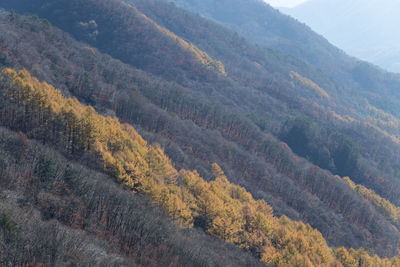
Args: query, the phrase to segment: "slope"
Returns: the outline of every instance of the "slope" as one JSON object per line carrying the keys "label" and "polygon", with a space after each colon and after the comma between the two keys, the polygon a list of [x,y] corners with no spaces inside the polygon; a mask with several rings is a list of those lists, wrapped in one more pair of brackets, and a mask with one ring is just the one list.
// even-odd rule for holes
{"label": "slope", "polygon": [[218,265],[239,266],[262,266],[256,260],[239,249],[210,237],[194,229],[181,229],[166,216],[160,209],[149,203],[148,199],[128,192],[113,183],[110,177],[90,169],[66,158],[52,148],[28,139],[22,132],[14,133],[0,126],[0,181],[1,185],[0,194],[0,262],[2,266],[40,265],[47,266],[185,266],[214,266]]}
{"label": "slope", "polygon": [[[302,34],[301,36],[308,39],[302,43],[308,44],[308,54],[305,52],[298,56],[306,61],[311,62],[307,55],[311,53],[315,57],[319,57],[320,63],[311,65],[327,71],[320,73],[319,79],[312,76],[315,81],[325,80],[323,87],[328,94],[334,97],[335,105],[333,113],[329,112],[325,115],[326,111],[314,102],[321,103],[318,99],[310,103],[314,110],[305,113],[319,122],[337,130],[350,137],[358,146],[361,153],[367,160],[363,160],[357,165],[358,171],[352,174],[357,181],[376,189],[381,194],[395,202],[399,199],[399,194],[394,192],[393,186],[397,187],[398,179],[395,169],[398,161],[397,155],[398,147],[396,139],[399,134],[398,129],[394,127],[387,127],[388,124],[395,124],[397,119],[390,114],[397,114],[398,89],[398,76],[383,72],[365,63],[357,61],[344,55],[321,38],[302,25],[287,17],[281,15],[265,5],[255,1],[248,3],[238,1],[224,5],[219,2],[216,6],[212,3],[189,1],[180,1],[182,5],[190,9],[200,11],[205,15],[215,12],[216,16],[220,16],[229,19],[235,18],[242,21],[236,25],[242,26],[242,33],[250,38],[251,29],[245,28],[246,13],[249,21],[261,19],[273,21],[267,24],[260,21],[259,25],[267,25],[257,34],[258,38],[268,38],[268,31],[278,31],[276,38],[284,38],[285,36],[281,31],[287,27]],[[175,10],[172,5],[164,5],[162,9],[150,8],[142,9],[161,24],[165,25],[196,43],[201,41],[181,24],[175,23],[172,19],[171,10]],[[292,40],[290,50],[292,54],[304,45]],[[147,6],[141,1],[134,1],[140,8]],[[239,9],[242,11],[233,16],[228,15]],[[315,46],[323,47],[323,51],[315,50]],[[304,91],[290,93],[304,95]],[[290,38],[298,38],[293,33]],[[378,113],[383,114],[385,122]],[[329,67],[325,65],[326,63],[331,64]],[[164,12],[160,10],[167,10],[170,12]],[[262,17],[262,13],[268,16]],[[220,21],[225,22],[222,17]],[[381,179],[376,177],[386,177]]]}
{"label": "slope", "polygon": [[[18,9],[27,12],[33,11],[45,13],[55,19],[52,23],[64,28],[68,31],[75,33],[78,38],[95,45],[105,52],[118,57],[124,57],[125,61],[129,63],[158,74],[162,73],[174,77],[183,73],[178,69],[184,69],[186,75],[197,73],[203,76],[212,75],[212,70],[225,75],[224,67],[221,63],[211,58],[203,51],[156,24],[132,6],[118,1],[83,1],[79,2],[59,1],[53,1],[42,6],[45,1],[31,2],[33,1],[20,2]],[[3,7],[11,7],[16,4],[4,0]],[[159,43],[163,44],[164,53],[160,53]],[[124,38],[124,46],[118,45],[118,41]],[[170,71],[166,73],[164,67]]]}
{"label": "slope", "polygon": [[[302,63],[285,56],[280,60],[280,54],[255,48],[233,33],[213,23],[197,17],[192,18],[191,14],[175,8],[175,14],[187,14],[186,22],[201,22],[200,27],[208,26],[230,36],[232,41],[222,42],[218,49],[234,54],[245,46],[247,53],[238,53],[235,60],[246,62],[238,68],[234,63],[226,65],[228,77],[220,76],[214,77],[214,82],[199,82],[200,79],[177,81],[187,87],[163,80],[132,68],[101,54],[97,51],[75,41],[34,17],[13,17],[3,13],[3,64],[27,68],[39,77],[60,87],[66,95],[73,94],[86,101],[95,104],[97,109],[108,114],[115,112],[121,118],[139,127],[147,140],[158,140],[177,165],[196,170],[211,178],[210,163],[216,161],[227,171],[230,179],[245,186],[253,193],[272,204],[277,214],[286,214],[295,219],[301,219],[318,228],[332,245],[354,247],[363,246],[384,255],[395,255],[397,248],[397,236],[389,221],[378,214],[372,206],[331,175],[297,157],[274,137],[260,130],[263,124],[258,121],[268,114],[268,123],[275,127],[290,114],[312,114],[323,109],[299,96],[307,92],[317,99],[327,99],[317,91],[301,82],[292,86],[288,68]],[[202,32],[210,39],[213,32],[204,28]],[[230,73],[238,73],[242,70],[245,75],[236,78]],[[263,59],[261,67],[254,63],[254,59]],[[255,76],[256,85],[246,83]],[[231,43],[232,48],[223,50],[227,43]],[[218,50],[207,52],[214,57]],[[397,195],[396,187],[392,185],[392,189]],[[255,115],[246,119],[245,114]],[[274,74],[281,78],[275,80]]]}
{"label": "slope", "polygon": [[[291,55],[305,62],[312,68],[329,78],[340,91],[343,101],[351,97],[351,93],[364,97],[374,104],[374,96],[378,99],[382,99],[382,102],[391,103],[398,100],[391,100],[391,96],[396,95],[398,99],[399,75],[389,74],[369,64],[348,56],[342,51],[332,45],[328,41],[305,25],[286,15],[282,14],[262,1],[258,0],[245,1],[241,0],[233,1],[220,1],[174,0],[173,2],[180,6],[214,20],[236,31],[261,47],[271,48]],[[398,110],[388,106],[381,105],[379,108],[398,114]],[[370,95],[366,94],[366,91],[376,94]]]}
{"label": "slope", "polygon": [[[343,260],[342,252],[357,260],[378,261],[380,265],[391,264],[399,264],[396,258],[390,259],[371,258],[363,250],[357,251],[351,250],[349,255],[345,249],[331,250],[319,232],[300,222],[294,222],[284,216],[278,219],[272,215],[271,207],[261,200],[257,201],[241,187],[231,184],[217,164],[213,164],[215,181],[207,183],[194,171],[181,170],[177,172],[157,145],[148,146],[130,125],[122,125],[115,119],[98,115],[92,108],[82,105],[75,99],[65,99],[59,92],[46,83],[40,83],[26,71],[16,72],[10,69],[4,69],[0,75],[2,107],[1,112],[1,123],[14,129],[21,130],[29,136],[56,147],[66,155],[72,156],[81,162],[91,162],[92,166],[103,170],[129,190],[150,196],[153,202],[162,207],[183,226],[190,227],[193,223],[210,234],[249,250],[264,262],[279,266],[295,266],[299,264],[304,266],[337,265]],[[81,201],[92,204],[83,205],[83,209],[93,209],[94,198],[104,199],[104,194],[97,193],[83,185],[74,169],[58,166],[44,154],[25,171],[26,183],[32,183],[30,193],[24,193],[24,197],[36,198],[44,218],[56,218],[66,224],[82,226],[80,222],[87,216],[87,211],[76,208],[65,214],[62,210],[71,206],[72,195],[67,192],[81,192]],[[116,195],[109,194],[115,202],[107,205],[105,200],[97,202],[102,207],[96,206],[98,222],[105,221],[105,230],[113,236],[126,254],[133,255],[129,248],[136,244],[135,235],[127,234],[125,228],[135,229],[118,207],[123,203],[117,198],[125,195],[121,193]],[[43,190],[50,190],[55,196],[51,197]],[[241,264],[251,259],[243,258]],[[35,179],[29,179],[29,175],[34,175]],[[130,207],[125,207],[125,211],[131,211]],[[160,258],[157,265],[165,259]],[[122,222],[114,218],[123,218]],[[150,226],[155,226],[153,221]]]}

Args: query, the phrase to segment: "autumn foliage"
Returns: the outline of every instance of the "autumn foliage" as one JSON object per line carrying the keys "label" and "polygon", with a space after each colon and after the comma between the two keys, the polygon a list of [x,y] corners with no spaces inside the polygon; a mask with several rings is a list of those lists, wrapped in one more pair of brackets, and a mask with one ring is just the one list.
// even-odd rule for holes
{"label": "autumn foliage", "polygon": [[250,193],[241,187],[230,183],[221,168],[215,163],[212,167],[216,180],[207,183],[196,171],[183,170],[177,171],[166,156],[159,145],[149,145],[130,125],[122,124],[115,118],[101,116],[92,107],[83,105],[76,99],[65,98],[61,93],[49,84],[40,82],[24,70],[19,72],[6,68],[0,73],[1,94],[1,123],[15,130],[19,130],[34,138],[55,146],[68,155],[77,158],[89,155],[94,158],[97,166],[129,190],[150,196],[153,202],[161,206],[184,227],[200,227],[212,235],[237,245],[251,252],[265,262],[278,266],[342,266],[352,266],[354,262],[376,260],[383,264],[398,264],[397,259],[386,259],[372,258],[363,250],[347,250],[343,248],[334,250],[329,247],[320,232],[305,224],[293,221],[284,216],[279,218],[274,216],[272,208],[263,200],[255,200]]}

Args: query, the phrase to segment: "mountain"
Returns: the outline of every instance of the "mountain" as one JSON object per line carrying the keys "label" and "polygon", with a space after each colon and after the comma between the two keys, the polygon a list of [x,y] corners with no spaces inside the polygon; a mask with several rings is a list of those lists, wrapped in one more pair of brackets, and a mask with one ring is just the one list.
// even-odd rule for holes
{"label": "mountain", "polygon": [[[105,264],[109,266],[129,266],[134,263],[145,266],[149,264],[208,265],[259,265],[255,260],[241,251],[209,238],[200,232],[179,230],[178,225],[173,223],[161,212],[153,207],[143,195],[134,195],[112,183],[114,178],[126,188],[133,189],[135,181],[142,184],[136,189],[153,196],[153,200],[174,209],[174,217],[189,225],[193,219],[185,203],[176,197],[178,188],[173,181],[177,174],[158,146],[148,146],[131,126],[121,124],[114,118],[100,116],[90,107],[84,106],[75,99],[66,99],[55,89],[46,83],[40,83],[26,71],[17,72],[5,68],[0,75],[2,118],[1,124],[15,130],[21,130],[18,135],[2,128],[2,167],[1,180],[4,188],[1,193],[5,197],[2,202],[2,265],[38,264],[53,265],[82,264]],[[71,161],[71,156],[94,169],[101,170],[109,176],[90,170]],[[47,239],[39,239],[46,226],[53,229]],[[14,209],[11,197],[23,204]],[[48,146],[36,143],[26,137],[35,138]],[[224,259],[210,254],[219,250]],[[36,246],[38,251],[31,251],[27,246]],[[28,220],[28,214],[34,215],[34,220]],[[45,254],[51,254],[53,258],[47,259]],[[186,171],[183,175],[196,175]],[[196,250],[201,250],[202,254],[196,255]],[[202,257],[209,252],[209,259]],[[188,244],[196,240],[197,245]],[[155,195],[155,191],[164,193]],[[29,241],[29,235],[35,238]],[[104,254],[103,258],[97,254]]]}
{"label": "mountain", "polygon": [[[290,67],[284,70],[286,77],[297,77],[297,86],[301,84],[320,92],[319,88],[323,88],[334,104],[326,102],[321,106],[315,103],[322,103],[326,98],[315,99],[309,104],[311,108],[306,114],[325,126],[332,127],[351,138],[353,142],[357,142],[361,153],[367,158],[376,158],[372,161],[381,162],[384,156],[392,153],[388,150],[396,149],[397,145],[384,145],[387,141],[377,141],[376,137],[382,134],[396,143],[396,139],[399,134],[397,127],[390,129],[384,126],[385,122],[374,124],[382,119],[377,117],[379,112],[390,121],[398,116],[398,94],[400,86],[398,75],[385,72],[367,63],[348,56],[333,46],[319,35],[313,32],[306,26],[287,16],[281,14],[266,4],[260,1],[239,1],[230,2],[218,1],[218,6],[211,1],[183,0],[174,1],[183,7],[199,13],[237,31],[254,43],[269,49],[276,49],[296,57],[302,61],[300,76],[293,73]],[[378,189],[381,185],[368,185],[393,201],[398,201],[398,195],[394,196],[385,195],[395,183],[396,177],[385,190]],[[363,178],[353,177],[359,182],[368,184],[364,179],[369,175],[364,171]],[[301,99],[305,91],[289,92],[293,95],[299,94],[297,99]],[[379,169],[387,171],[392,168],[383,166]],[[392,164],[398,160],[393,158],[387,161]],[[382,176],[375,172],[370,181],[375,180],[374,176]],[[372,128],[380,133],[372,134]],[[242,10],[234,15],[232,15],[235,10]],[[388,177],[395,177],[391,173]],[[251,21],[253,26],[248,26]],[[376,148],[367,152],[372,147]],[[291,87],[285,84],[286,88]],[[306,74],[303,70],[308,70]]]}
{"label": "mountain", "polygon": [[396,1],[369,1],[366,3],[363,1],[323,1],[311,0],[292,8],[283,8],[281,11],[309,25],[312,29],[321,34],[337,46],[343,49],[348,53],[362,59],[373,63],[389,71],[400,72],[400,50],[398,32],[396,25],[400,23],[396,10],[400,9],[400,4]]}
{"label": "mountain", "polygon": [[[41,83],[26,71],[15,72],[11,69],[4,69],[0,75],[2,107],[2,124],[14,130],[21,129],[19,136],[3,129],[2,183],[9,191],[3,194],[14,194],[24,205],[11,211],[12,203],[5,197],[0,224],[3,235],[2,263],[21,264],[98,264],[127,265],[130,259],[146,266],[152,261],[158,264],[196,265],[196,261],[205,263],[204,251],[200,258],[192,255],[193,248],[181,248],[185,243],[198,238],[209,246],[213,242],[189,232],[179,239],[169,237],[175,230],[168,228],[168,221],[145,209],[150,209],[140,199],[146,196],[165,209],[181,227],[189,227],[195,224],[210,234],[248,249],[260,257],[263,262],[275,265],[296,265],[301,262],[311,265],[321,264],[336,265],[343,259],[356,261],[360,257],[367,261],[374,260],[363,250],[347,252],[344,248],[331,250],[319,232],[300,222],[293,222],[284,215],[279,219],[273,216],[271,207],[263,201],[257,201],[241,187],[231,184],[218,164],[212,164],[215,180],[207,184],[195,171],[182,170],[178,173],[157,145],[149,146],[131,126],[121,124],[114,118],[100,116],[90,107],[82,105],[75,99],[66,99],[48,83]],[[22,247],[32,241],[27,240],[27,235],[34,235],[34,241],[43,230],[42,225],[49,225],[53,229],[47,240],[57,245],[32,252],[23,248],[19,252],[8,249]],[[91,255],[86,247],[100,239],[114,242],[116,256],[110,259],[102,259],[97,255]],[[111,177],[105,177],[70,163],[58,153],[75,158],[84,164],[96,166]],[[228,259],[221,259],[225,264],[258,266],[251,257],[239,254]],[[108,182],[112,178],[116,179],[125,189],[140,193],[138,197],[127,194]],[[27,211],[38,214],[35,219],[37,226],[21,224],[28,219],[22,214]],[[31,141],[27,137],[34,138],[44,143],[59,148],[57,153]],[[23,181],[20,187],[15,186],[19,173],[15,167],[24,174]],[[141,221],[131,215],[133,211],[152,222]],[[100,254],[111,249],[101,244],[96,250]],[[381,264],[396,264],[396,260],[378,259]],[[215,244],[226,256],[230,255],[222,244]],[[90,239],[89,243],[79,246],[79,239]],[[163,235],[164,242],[159,244],[153,239]],[[138,238],[149,243],[137,246]],[[46,252],[53,254],[49,261],[45,258]],[[73,234],[68,231],[68,226],[77,230]],[[74,248],[74,255],[63,251]],[[76,261],[75,257],[88,257],[92,257]],[[162,234],[153,229],[161,226]],[[148,254],[147,250],[156,251],[156,255]],[[144,257],[134,257],[138,253],[143,253]],[[75,243],[68,240],[72,238],[78,239]],[[109,235],[103,236],[101,231],[106,231]],[[217,264],[210,259],[207,264]],[[32,253],[37,253],[36,258],[32,259]],[[19,167],[24,161],[24,168]],[[175,235],[183,234],[178,231]],[[56,222],[48,223],[52,219]]]}
{"label": "mountain", "polygon": [[[363,83],[363,79],[357,74],[360,72],[369,71],[370,75],[374,75],[374,79],[388,74],[383,71],[357,59],[347,55],[341,50],[331,44],[322,36],[312,31],[309,27],[271,7],[262,1],[257,0],[245,1],[205,1],[201,2],[196,0],[174,0],[173,2],[182,7],[198,13],[206,17],[219,22],[237,32],[259,46],[280,51],[293,56],[307,63],[310,67],[314,68],[338,83],[336,87],[346,86],[348,90],[353,89],[379,91],[385,91],[388,84],[384,83],[380,87]],[[392,88],[388,88],[392,94],[396,94],[397,82],[393,81]],[[391,80],[395,79],[398,80],[398,75],[391,75]],[[234,12],[239,9],[243,12]]]}
{"label": "mountain", "polygon": [[[234,244],[253,255],[242,252],[229,263],[226,258],[217,259],[227,265],[255,265],[255,258],[276,266],[320,266],[324,264],[346,265],[375,260],[382,264],[398,264],[399,227],[396,212],[400,194],[399,169],[398,113],[396,89],[400,78],[346,55],[305,26],[257,1],[236,1],[226,11],[244,10],[229,18],[241,19],[240,14],[260,14],[259,20],[253,21],[262,38],[284,41],[288,46],[261,46],[243,29],[238,34],[226,23],[203,17],[164,1],[75,0],[31,1],[0,1],[0,6],[14,11],[1,13],[0,48],[0,65],[3,70],[2,125],[45,144],[47,149],[58,150],[70,162],[101,173],[110,184],[118,183],[120,192],[130,191],[144,201],[163,209],[180,227],[193,227],[208,239],[204,233]],[[119,255],[139,261],[142,254],[135,248],[123,248],[136,244],[131,231],[120,234],[131,223],[121,224],[118,214],[99,211],[108,228],[94,228],[110,237],[105,242],[122,239]],[[214,264],[206,252],[185,250],[182,255],[177,252],[183,241],[167,258],[178,260],[171,265]],[[56,179],[40,183],[41,171],[29,170],[38,181],[38,190],[51,190],[47,194],[58,196],[57,182],[67,183],[65,190],[79,190],[58,174]],[[72,228],[71,219],[58,216],[60,198],[40,208],[40,212]],[[230,258],[224,243],[205,241],[206,246]],[[165,236],[155,246],[175,248],[174,241]],[[273,14],[269,18],[274,26],[264,28],[262,14]],[[13,203],[8,203],[7,216],[18,219],[12,212]],[[83,224],[82,230],[93,229],[97,224]],[[307,39],[313,46],[302,45],[299,37]],[[114,202],[116,210],[123,206],[122,200]],[[60,210],[77,206],[68,202]],[[157,251],[148,256],[158,261]],[[5,160],[5,167],[16,160]],[[38,15],[21,15],[24,11]],[[92,195],[102,198],[97,191]]]}

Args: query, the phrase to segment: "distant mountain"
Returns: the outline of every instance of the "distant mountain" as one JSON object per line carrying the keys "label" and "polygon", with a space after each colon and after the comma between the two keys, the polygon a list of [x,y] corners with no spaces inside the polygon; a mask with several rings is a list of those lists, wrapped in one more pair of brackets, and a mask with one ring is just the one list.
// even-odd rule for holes
{"label": "distant mountain", "polygon": [[311,0],[292,8],[282,8],[281,11],[294,17],[310,26],[312,29],[321,34],[334,44],[343,49],[348,53],[361,59],[366,60],[390,71],[396,72],[400,72],[400,32],[399,28],[400,20],[398,13],[400,9],[400,1],[386,0],[381,1],[377,0],[365,1],[360,0],[350,1],[339,0],[335,1],[323,0]]}

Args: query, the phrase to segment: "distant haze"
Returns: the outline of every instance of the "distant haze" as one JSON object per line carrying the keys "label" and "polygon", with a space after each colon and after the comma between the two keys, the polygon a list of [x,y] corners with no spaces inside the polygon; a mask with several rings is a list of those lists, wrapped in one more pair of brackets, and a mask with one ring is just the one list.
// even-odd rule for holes
{"label": "distant haze", "polygon": [[400,6],[400,1],[396,0],[334,0],[311,0],[291,8],[280,8],[281,11],[294,17],[310,26],[312,29],[321,34],[331,42],[351,55],[371,62],[385,69],[395,72],[400,72],[400,18],[399,14]]}
{"label": "distant haze", "polygon": [[309,0],[263,0],[268,3],[272,6],[277,7],[285,7],[289,8],[294,7],[298,5],[307,1]]}

